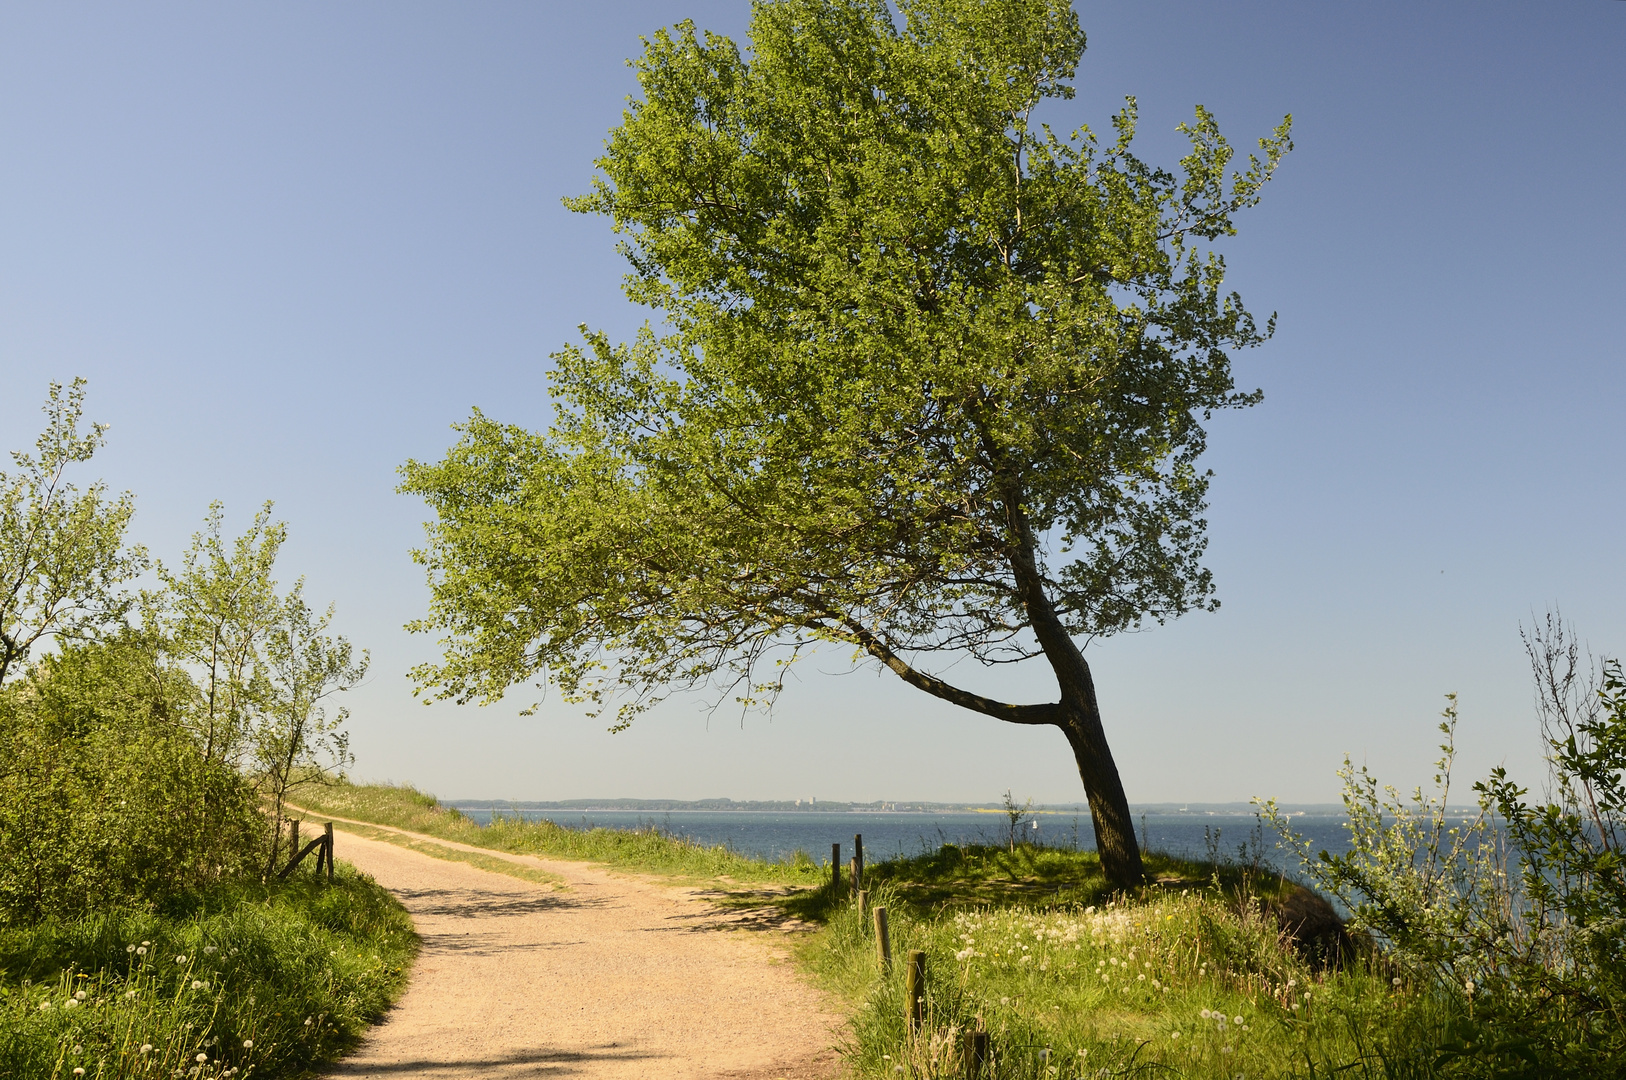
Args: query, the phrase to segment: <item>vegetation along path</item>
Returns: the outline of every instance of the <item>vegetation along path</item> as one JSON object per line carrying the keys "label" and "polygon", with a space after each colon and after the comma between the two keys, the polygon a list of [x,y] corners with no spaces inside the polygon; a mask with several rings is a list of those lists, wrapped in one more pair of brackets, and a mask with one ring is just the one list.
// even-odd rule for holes
{"label": "vegetation along path", "polygon": [[[381,826],[340,822],[339,856],[372,875],[406,905],[423,940],[423,949],[403,999],[332,1074],[341,1077],[633,1077],[815,1080],[836,1075],[835,1016],[814,990],[796,977],[783,931],[746,914],[723,910],[701,892],[584,863],[503,854]],[[436,848],[446,855],[515,863],[532,881],[423,853]]]}

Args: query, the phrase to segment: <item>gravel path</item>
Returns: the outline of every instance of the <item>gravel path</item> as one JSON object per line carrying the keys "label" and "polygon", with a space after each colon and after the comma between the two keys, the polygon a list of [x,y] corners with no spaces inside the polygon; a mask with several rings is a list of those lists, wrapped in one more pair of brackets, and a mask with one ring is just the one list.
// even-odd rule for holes
{"label": "gravel path", "polygon": [[783,931],[754,917],[720,910],[703,893],[589,864],[511,856],[408,833],[413,838],[502,858],[557,874],[564,887],[540,885],[343,832],[336,852],[394,892],[411,913],[424,945],[403,999],[331,1075],[355,1078],[653,1078],[672,1080],[830,1080],[840,1071],[832,1049],[839,1019],[792,968]]}

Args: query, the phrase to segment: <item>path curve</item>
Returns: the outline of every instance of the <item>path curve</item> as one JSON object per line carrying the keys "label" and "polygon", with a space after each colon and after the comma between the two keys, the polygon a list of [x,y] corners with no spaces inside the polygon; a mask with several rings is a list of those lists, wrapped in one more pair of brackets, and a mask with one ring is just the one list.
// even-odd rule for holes
{"label": "path curve", "polygon": [[840,1074],[833,1046],[840,1019],[792,967],[784,934],[707,902],[702,893],[593,864],[510,855],[393,829],[385,831],[543,869],[562,878],[564,887],[539,885],[346,832],[339,818],[337,852],[395,894],[410,912],[424,944],[403,998],[330,1075],[347,1078],[454,1080],[463,1077],[703,1080],[827,1080]]}

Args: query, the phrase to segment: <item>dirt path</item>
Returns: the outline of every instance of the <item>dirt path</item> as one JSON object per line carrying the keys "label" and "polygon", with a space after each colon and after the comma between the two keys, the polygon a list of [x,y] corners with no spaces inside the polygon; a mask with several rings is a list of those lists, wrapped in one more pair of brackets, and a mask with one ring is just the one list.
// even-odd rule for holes
{"label": "dirt path", "polygon": [[400,835],[515,862],[558,875],[564,887],[536,884],[345,832],[335,845],[339,856],[371,874],[407,906],[423,939],[423,949],[403,999],[332,1076],[379,1078],[659,1078],[663,1080],[827,1080],[840,1074],[832,1046],[838,1019],[791,967],[783,933],[748,916],[722,911],[699,892],[589,864],[506,855],[410,833]]}

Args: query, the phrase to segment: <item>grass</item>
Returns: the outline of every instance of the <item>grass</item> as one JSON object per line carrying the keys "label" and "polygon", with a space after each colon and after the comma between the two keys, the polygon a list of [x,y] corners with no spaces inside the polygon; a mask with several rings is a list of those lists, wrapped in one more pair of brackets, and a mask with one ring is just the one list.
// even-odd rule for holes
{"label": "grass", "polygon": [[185,1076],[194,1080],[299,1077],[338,1057],[400,992],[418,943],[405,910],[369,878],[341,861],[332,884],[304,872],[272,885],[241,885],[219,891],[181,912],[122,911],[72,921],[0,930],[0,1055],[8,1080]]}
{"label": "grass", "polygon": [[671,835],[653,826],[641,829],[571,829],[546,820],[532,821],[500,816],[484,826],[408,786],[341,784],[301,787],[294,801],[309,811],[403,829],[443,839],[515,854],[592,861],[635,871],[649,872],[695,881],[784,886],[809,892],[828,879],[829,872],[801,851],[783,861],[771,862],[745,856],[725,846],[709,846]]}
{"label": "grass", "polygon": [[[1257,866],[1146,855],[1152,885],[1133,896],[1113,895],[1093,853],[1028,844],[955,846],[870,865],[866,877],[870,905],[888,908],[895,965],[881,968],[869,916],[827,885],[829,870],[806,857],[772,863],[663,834],[658,830],[567,829],[550,823],[499,819],[484,827],[411,788],[344,785],[320,789],[300,800],[313,809],[503,851],[580,859],[720,884],[725,903],[775,906],[822,925],[797,947],[800,964],[845,1004],[852,1019],[842,1051],[852,1078],[961,1078],[965,1033],[988,1031],[993,1055],[984,1080],[1082,1080],[1086,1077],[1166,1076],[1208,1079],[1337,1077],[1393,1080],[1436,1075],[1435,1062],[1461,1017],[1462,1003],[1396,979],[1374,956],[1332,970],[1313,964],[1292,947],[1268,909],[1298,886]],[[928,977],[922,1026],[911,1032],[905,1022],[904,958],[912,949],[925,952]]]}

